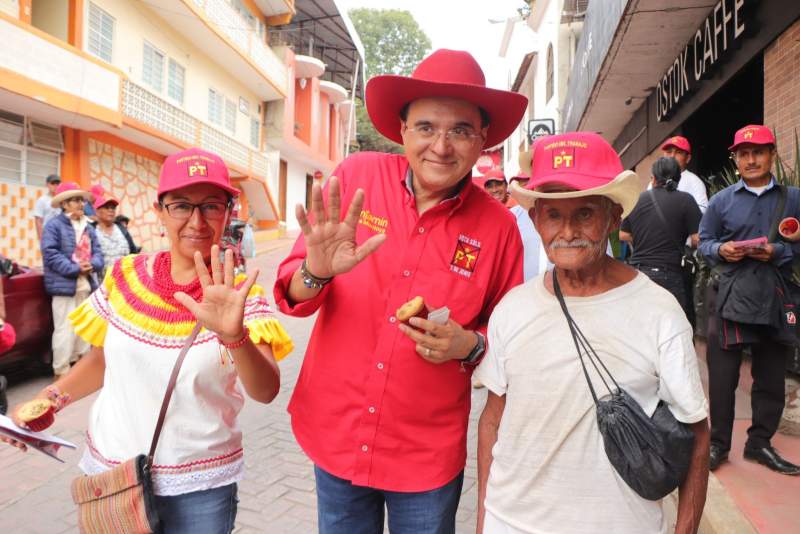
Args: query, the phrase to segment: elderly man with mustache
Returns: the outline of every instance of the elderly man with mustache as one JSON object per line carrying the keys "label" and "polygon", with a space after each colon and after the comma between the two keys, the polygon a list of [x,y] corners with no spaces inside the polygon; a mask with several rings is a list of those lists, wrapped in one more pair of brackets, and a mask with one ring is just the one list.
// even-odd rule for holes
{"label": "elderly man with mustache", "polygon": [[[598,425],[595,407],[568,324],[555,295],[553,279],[556,275],[571,315],[617,383],[635,399],[649,417],[662,401],[678,421],[686,423],[695,435],[688,475],[680,486],[676,533],[696,533],[704,505],[708,475],[707,405],[700,380],[690,325],[674,296],[642,274],[605,254],[609,234],[620,227],[621,217],[632,210],[640,193],[637,175],[623,169],[615,150],[598,134],[577,132],[540,139],[534,147],[532,178],[525,188],[512,184],[512,196],[528,210],[554,268],[508,292],[495,309],[489,321],[487,354],[475,374],[490,391],[479,425],[478,464],[479,486],[478,533],[666,533],[667,524],[659,501],[646,500],[626,484],[609,461]],[[602,382],[593,368],[586,364],[596,386]]]}

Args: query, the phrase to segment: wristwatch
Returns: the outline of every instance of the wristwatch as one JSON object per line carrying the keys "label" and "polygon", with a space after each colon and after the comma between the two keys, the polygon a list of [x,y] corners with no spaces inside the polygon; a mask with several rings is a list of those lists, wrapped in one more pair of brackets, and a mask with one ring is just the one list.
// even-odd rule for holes
{"label": "wristwatch", "polygon": [[300,269],[300,273],[303,280],[304,286],[310,289],[321,289],[331,281],[333,277],[327,278],[320,278],[316,276],[309,272],[307,265],[307,260],[304,259]]}
{"label": "wristwatch", "polygon": [[474,365],[480,358],[484,353],[486,348],[486,339],[484,335],[479,332],[475,331],[475,333],[478,338],[478,342],[469,354],[462,361],[463,364]]}

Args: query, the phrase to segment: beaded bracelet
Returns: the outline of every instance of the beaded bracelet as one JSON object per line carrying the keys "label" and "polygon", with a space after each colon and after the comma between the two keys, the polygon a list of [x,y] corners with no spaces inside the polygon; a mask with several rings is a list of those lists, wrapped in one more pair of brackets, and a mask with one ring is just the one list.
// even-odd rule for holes
{"label": "beaded bracelet", "polygon": [[58,387],[52,384],[45,388],[45,394],[47,395],[47,399],[51,401],[55,407],[55,411],[58,412],[64,408],[69,403],[71,398],[68,393],[62,393]]}
{"label": "beaded bracelet", "polygon": [[243,327],[243,334],[240,340],[230,343],[226,343],[218,337],[219,343],[224,347],[229,350],[235,349],[240,347],[244,345],[249,337],[249,329],[245,324]]}

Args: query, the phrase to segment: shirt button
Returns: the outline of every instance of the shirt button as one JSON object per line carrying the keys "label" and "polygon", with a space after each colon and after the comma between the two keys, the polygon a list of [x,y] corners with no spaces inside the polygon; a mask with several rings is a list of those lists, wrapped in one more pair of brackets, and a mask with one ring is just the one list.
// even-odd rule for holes
{"label": "shirt button", "polygon": [[424,227],[420,227],[419,226],[418,231],[420,234],[424,233],[425,230]]}
{"label": "shirt button", "polygon": [[384,364],[380,362],[377,364],[377,368],[380,370],[383,370],[384,368]]}
{"label": "shirt button", "polygon": [[395,323],[397,319],[396,318],[395,316],[391,316],[389,319],[390,324],[391,323]]}
{"label": "shirt button", "polygon": [[366,445],[362,445],[361,449],[363,452],[367,452],[368,450],[368,446]]}
{"label": "shirt button", "polygon": [[412,273],[408,270],[406,270],[403,272],[403,276],[405,277],[409,277],[411,274]]}
{"label": "shirt button", "polygon": [[372,414],[376,413],[375,412],[375,407],[371,406],[368,408],[368,412]]}

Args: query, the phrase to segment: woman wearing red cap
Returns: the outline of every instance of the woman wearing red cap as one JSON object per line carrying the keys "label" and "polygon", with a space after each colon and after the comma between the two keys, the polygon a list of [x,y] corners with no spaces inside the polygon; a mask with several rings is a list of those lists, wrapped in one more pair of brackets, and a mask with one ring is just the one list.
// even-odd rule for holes
{"label": "woman wearing red cap", "polygon": [[278,321],[272,316],[261,288],[254,284],[259,272],[234,278],[232,253],[226,252],[222,266],[218,246],[237,190],[231,186],[226,166],[218,156],[194,148],[168,157],[162,167],[155,210],[169,240],[169,250],[150,255],[125,256],[112,267],[99,290],[70,316],[76,332],[94,346],[70,374],[40,392],[37,398],[48,398],[59,408],[100,390],[90,413],[87,446],[79,465],[85,474],[98,474],[147,451],[172,367],[180,350],[197,321],[202,327],[180,370],[153,462],[152,474],[156,505],[165,533],[216,533],[232,531],[236,510],[237,483],[243,476],[242,436],[236,418],[244,403],[244,392],[258,402],[269,403],[278,393],[280,382],[277,361],[292,349],[292,342]]}

